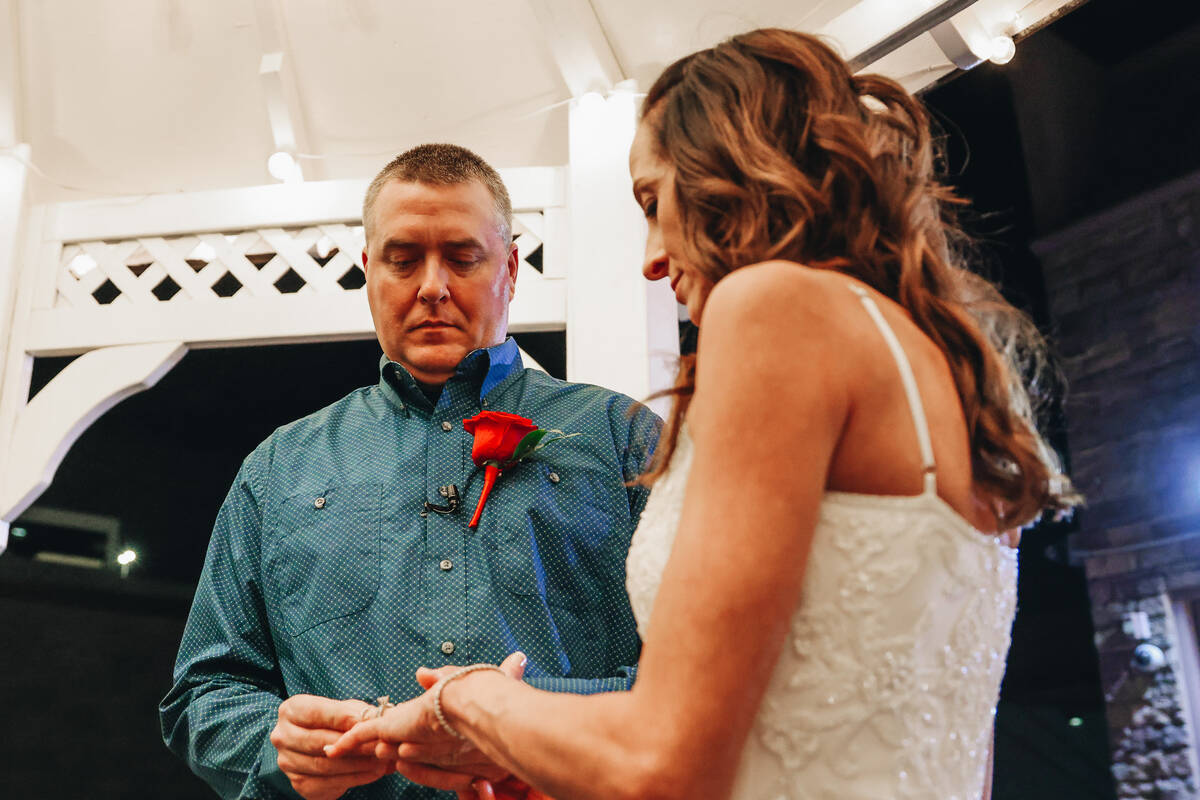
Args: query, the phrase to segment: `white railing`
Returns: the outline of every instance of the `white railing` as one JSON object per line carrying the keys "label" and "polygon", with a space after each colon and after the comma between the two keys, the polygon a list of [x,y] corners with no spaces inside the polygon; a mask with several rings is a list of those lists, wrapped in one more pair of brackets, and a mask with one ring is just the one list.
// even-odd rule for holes
{"label": "white railing", "polygon": [[[43,492],[70,446],[90,423],[121,399],[155,384],[192,347],[373,338],[373,327],[363,288],[361,204],[367,181],[336,181],[49,205],[31,208],[0,405],[0,530]],[[510,330],[562,330],[567,327],[565,168],[525,168],[501,171],[516,208],[513,230],[522,264],[510,313]],[[34,397],[25,403],[33,356],[80,355]]]}
{"label": "white railing", "polygon": [[[298,186],[276,186],[126,200],[64,204],[51,210],[42,247],[41,288],[31,303],[26,351],[34,355],[73,354],[101,347],[176,340],[190,347],[343,338],[368,338],[374,334],[362,289],[364,278],[360,263],[364,232],[357,218],[365,181],[340,181]],[[565,328],[565,228],[561,170],[550,167],[506,171],[505,178],[514,188],[514,235],[523,262],[510,318],[513,331]],[[253,215],[230,216],[229,209],[257,208]]]}

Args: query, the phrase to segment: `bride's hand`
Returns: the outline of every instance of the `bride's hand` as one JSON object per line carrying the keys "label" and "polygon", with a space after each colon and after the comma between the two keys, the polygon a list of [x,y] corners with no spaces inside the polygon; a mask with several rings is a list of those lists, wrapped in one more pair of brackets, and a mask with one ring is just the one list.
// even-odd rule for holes
{"label": "bride's hand", "polygon": [[[435,742],[419,742],[406,739],[397,750],[396,754],[399,759],[429,764],[440,767],[462,767],[468,764],[493,764],[473,745],[447,733]],[[459,666],[447,666],[436,669],[421,667],[416,672],[416,680],[428,692],[442,679],[450,676],[463,668]],[[526,659],[522,653],[516,652],[508,656],[499,666],[504,673],[515,680],[522,680]],[[509,774],[505,772],[499,777]]]}
{"label": "bride's hand", "polygon": [[[450,734],[437,723],[430,689],[442,678],[457,672],[461,667],[450,666],[435,670],[420,668],[417,673],[418,682],[427,690],[425,694],[389,709],[381,716],[359,722],[325,751],[329,757],[340,757],[363,749],[374,743],[376,758],[395,762],[397,772],[417,783],[446,791],[456,791],[461,798],[525,797],[525,794],[512,794],[512,786],[502,786],[499,793],[493,794],[490,782],[500,782],[510,774],[495,764],[473,745]],[[521,653],[513,653],[500,665],[505,674],[518,681],[523,677],[525,658]]]}
{"label": "bride's hand", "polygon": [[[373,748],[375,758],[394,765],[395,771],[414,782],[440,790],[458,792],[460,797],[473,800],[477,797],[489,798],[490,786],[475,785],[480,779],[499,780],[509,773],[484,760],[483,764],[474,764],[464,743],[456,739],[452,748],[441,745],[446,734],[440,731],[434,715],[431,695],[427,693],[390,708],[381,716],[358,722],[334,743],[324,748],[326,756],[332,759],[342,758]],[[436,746],[442,754],[440,767],[398,758],[397,745],[402,742]]]}

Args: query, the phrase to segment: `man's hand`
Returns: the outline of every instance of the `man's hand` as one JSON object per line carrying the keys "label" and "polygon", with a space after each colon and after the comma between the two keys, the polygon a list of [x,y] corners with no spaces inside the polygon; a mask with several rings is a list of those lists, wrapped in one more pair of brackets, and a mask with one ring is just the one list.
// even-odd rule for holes
{"label": "man's hand", "polygon": [[336,800],[352,787],[370,783],[395,770],[394,762],[377,760],[369,746],[337,759],[325,757],[323,747],[334,742],[362,718],[364,710],[375,708],[357,699],[339,701],[312,695],[295,695],[284,701],[279,708],[277,724],[269,736],[278,753],[278,764],[296,791],[307,800]]}

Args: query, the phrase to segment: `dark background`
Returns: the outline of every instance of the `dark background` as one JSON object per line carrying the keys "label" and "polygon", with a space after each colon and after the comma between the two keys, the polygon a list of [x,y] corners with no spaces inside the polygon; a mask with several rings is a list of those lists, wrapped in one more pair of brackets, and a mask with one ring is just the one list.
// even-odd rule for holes
{"label": "dark background", "polygon": [[[125,542],[140,554],[127,580],[114,572],[43,564],[28,557],[40,547],[73,547],[58,532],[18,521],[27,531],[0,559],[0,707],[7,711],[8,732],[0,761],[0,797],[210,797],[209,791],[160,744],[155,706],[169,684],[171,667],[216,510],[243,457],[274,429],[377,380],[378,345],[364,342],[192,351],[156,387],[122,402],[88,429],[73,447],[37,505],[118,517]],[[951,180],[975,205],[965,224],[980,243],[982,267],[1053,336],[1055,321],[1048,316],[1041,269],[1029,243],[1083,217],[1200,167],[1200,62],[1200,6],[1193,3],[1135,3],[1128,0],[1094,0],[1024,40],[1008,66],[985,64],[924,94],[947,139]],[[1113,797],[1103,711],[1084,577],[1069,559],[1071,523],[1044,526],[1026,535],[1021,547],[1019,608],[997,724],[995,798]],[[520,345],[560,378],[566,369],[562,333],[518,335]],[[38,359],[31,392],[36,394],[70,359]],[[1062,420],[1051,415],[1055,436],[1070,458]]]}

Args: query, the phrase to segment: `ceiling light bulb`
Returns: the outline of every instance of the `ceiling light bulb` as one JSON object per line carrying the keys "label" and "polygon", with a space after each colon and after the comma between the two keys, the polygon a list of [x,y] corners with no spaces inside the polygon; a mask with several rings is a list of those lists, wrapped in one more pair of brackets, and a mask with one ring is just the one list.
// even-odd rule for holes
{"label": "ceiling light bulb", "polygon": [[1009,63],[1015,55],[1016,48],[1015,43],[1011,37],[1007,36],[996,36],[991,43],[991,52],[988,59],[993,63],[1001,65]]}
{"label": "ceiling light bulb", "polygon": [[291,154],[283,151],[277,151],[270,156],[267,161],[268,172],[278,180],[287,182],[294,179],[298,168],[295,160]]}
{"label": "ceiling light bulb", "polygon": [[127,549],[117,556],[117,562],[123,566],[127,565],[135,561],[137,557],[136,552],[130,549]]}

